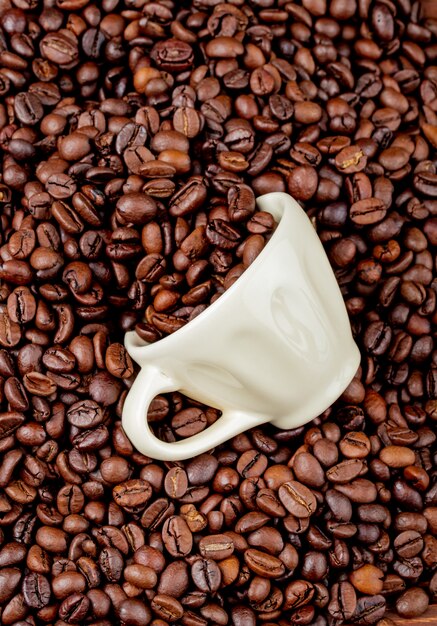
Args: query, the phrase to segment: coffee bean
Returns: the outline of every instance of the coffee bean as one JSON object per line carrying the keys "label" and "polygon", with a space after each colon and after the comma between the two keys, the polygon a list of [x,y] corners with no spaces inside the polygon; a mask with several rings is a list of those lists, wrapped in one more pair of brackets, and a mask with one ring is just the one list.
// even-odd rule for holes
{"label": "coffee bean", "polygon": [[14,106],[17,117],[22,123],[31,126],[37,124],[43,116],[44,110],[40,100],[34,93],[22,92],[15,95]]}
{"label": "coffee bean", "polygon": [[310,489],[301,484],[296,481],[288,481],[280,486],[278,493],[280,500],[289,512],[299,518],[306,518],[311,516],[315,512],[316,506],[316,500]]}
{"label": "coffee bean", "polygon": [[163,594],[156,594],[151,603],[151,608],[159,617],[168,622],[174,622],[182,618],[184,613],[184,609],[180,603],[176,599],[169,595]]}
{"label": "coffee bean", "polygon": [[421,534],[414,530],[406,530],[397,536],[394,541],[394,547],[396,551],[401,557],[406,558],[410,558],[417,555],[422,550],[423,546],[423,540]]}
{"label": "coffee bean", "polygon": [[326,476],[329,481],[335,483],[348,483],[360,475],[364,469],[364,465],[362,461],[358,459],[351,459],[342,462],[332,467],[326,472]]}
{"label": "coffee bean", "polygon": [[66,30],[58,33],[49,33],[41,40],[40,47],[42,55],[50,61],[57,65],[68,65],[76,60],[78,55],[78,50],[76,38],[73,34]]}
{"label": "coffee bean", "polygon": [[0,590],[0,601],[3,605],[10,600],[14,593],[20,581],[21,577],[21,573],[19,569],[6,567],[1,569],[0,570],[0,579],[1,583]]}
{"label": "coffee bean", "polygon": [[151,197],[140,193],[128,193],[130,194],[123,195],[117,203],[117,215],[122,223],[133,223],[137,225],[145,224],[146,222],[151,220],[156,214],[156,203]]}
{"label": "coffee bean", "polygon": [[151,56],[161,70],[165,70],[171,72],[176,72],[188,69],[192,65],[193,59],[193,52],[191,47],[188,43],[175,39],[171,39],[165,42],[160,42],[153,47],[151,54]]}
{"label": "coffee bean", "polygon": [[208,593],[213,593],[219,589],[221,581],[221,572],[214,560],[206,558],[198,558],[193,564],[191,568],[191,575],[194,583],[199,590]]}
{"label": "coffee bean", "polygon": [[120,580],[123,571],[124,563],[123,558],[119,550],[113,547],[104,547],[100,553],[99,558],[99,566],[109,583],[114,583]]}
{"label": "coffee bean", "polygon": [[414,618],[423,614],[429,606],[429,598],[423,589],[413,587],[401,595],[396,602],[396,609],[401,616],[407,618]]}
{"label": "coffee bean", "polygon": [[234,542],[225,535],[211,535],[201,539],[199,543],[199,551],[204,558],[209,558],[215,560],[222,560],[228,558],[234,552]]}
{"label": "coffee bean", "polygon": [[186,556],[191,550],[193,543],[193,538],[190,530],[182,517],[175,515],[170,517],[165,521],[162,532],[164,544],[168,552],[175,557]]}
{"label": "coffee bean", "polygon": [[123,573],[126,580],[133,585],[138,588],[143,589],[149,589],[153,588],[156,584],[157,580],[157,576],[153,569],[149,567],[139,564],[133,564],[129,565],[125,568]]}
{"label": "coffee bean", "polygon": [[380,459],[390,467],[394,467],[396,468],[414,464],[415,460],[414,452],[410,449],[402,446],[393,446],[388,446],[380,451]]}
{"label": "coffee bean", "polygon": [[224,220],[219,219],[213,219],[208,225],[206,229],[206,236],[209,242],[221,249],[226,250],[230,250],[236,247],[240,242],[241,236],[238,230],[225,222]]}
{"label": "coffee bean", "polygon": [[107,368],[110,373],[118,378],[129,378],[133,373],[133,365],[130,357],[123,345],[117,343],[113,343],[108,348],[105,355],[105,363]]}
{"label": "coffee bean", "polygon": [[170,469],[165,478],[164,485],[165,490],[168,496],[172,498],[180,498],[186,493],[188,486],[188,481],[186,473],[181,467],[175,467]]}
{"label": "coffee bean", "polygon": [[[312,455],[304,452],[295,456],[293,464],[293,469],[297,479],[306,485],[313,487],[321,487],[324,483],[324,473],[322,468],[317,459]],[[331,480],[327,473],[327,478]]]}
{"label": "coffee bean", "polygon": [[58,553],[64,552],[67,548],[66,533],[60,529],[48,526],[41,526],[36,533],[36,541],[40,546],[49,552]]}
{"label": "coffee bean", "polygon": [[207,419],[205,413],[199,408],[191,407],[193,408],[184,409],[175,414],[171,422],[172,428],[176,434],[182,437],[188,437],[197,434],[206,428],[207,424]]}
{"label": "coffee bean", "polygon": [[384,219],[386,212],[386,208],[384,202],[377,198],[368,198],[364,199],[360,199],[352,204],[350,210],[350,219],[355,223],[361,225],[370,225],[379,222]]}
{"label": "coffee bean", "polygon": [[21,331],[20,327],[18,323],[13,321],[6,312],[0,312],[0,345],[4,347],[10,348],[18,344],[21,339]]}
{"label": "coffee bean", "polygon": [[114,498],[118,505],[129,511],[136,511],[144,509],[145,506],[151,497],[152,491],[150,484],[146,481],[139,479],[130,479],[114,487],[113,492]]}
{"label": "coffee bean", "polygon": [[367,594],[377,594],[381,592],[383,588],[383,572],[378,568],[370,564],[366,564],[356,570],[350,575],[349,580],[356,589],[362,593]]}
{"label": "coffee bean", "polygon": [[23,594],[26,604],[33,609],[40,609],[47,605],[50,601],[51,591],[49,582],[46,577],[39,573],[33,572],[27,575],[26,575],[23,581]]}
{"label": "coffee bean", "polygon": [[57,599],[63,599],[69,596],[73,593],[85,591],[86,583],[84,576],[78,572],[72,570],[70,571],[64,571],[55,576],[52,582],[52,589],[54,594]]}
{"label": "coffee bean", "polygon": [[18,287],[8,296],[7,306],[9,317],[12,322],[23,324],[27,323],[34,318],[36,311],[36,305],[35,298],[27,287]]}
{"label": "coffee bean", "polygon": [[364,596],[358,599],[356,611],[354,619],[357,623],[362,625],[371,624],[376,622],[383,617],[385,610],[385,605],[386,605],[384,597],[380,595],[375,595],[373,596]]}
{"label": "coffee bean", "polygon": [[256,574],[268,578],[278,578],[285,572],[283,563],[277,558],[256,549],[249,549],[245,551],[244,556],[245,561],[250,570]]}

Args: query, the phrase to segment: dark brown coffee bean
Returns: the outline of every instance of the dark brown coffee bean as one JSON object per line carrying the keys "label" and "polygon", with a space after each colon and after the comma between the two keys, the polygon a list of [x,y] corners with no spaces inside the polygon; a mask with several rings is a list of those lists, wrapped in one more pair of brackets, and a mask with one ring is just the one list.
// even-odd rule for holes
{"label": "dark brown coffee bean", "polygon": [[192,407],[178,412],[172,419],[172,428],[176,434],[182,437],[188,437],[197,434],[206,428],[207,424],[207,419],[205,414],[200,408]]}
{"label": "dark brown coffee bean", "polygon": [[133,564],[127,566],[124,570],[123,574],[125,579],[131,584],[138,588],[143,589],[150,589],[156,586],[157,580],[157,576],[154,570],[149,567],[139,564]]}
{"label": "dark brown coffee bean", "polygon": [[205,559],[199,558],[193,564],[191,568],[191,575],[194,583],[199,590],[208,593],[213,593],[219,589],[222,577],[220,569],[214,560],[206,558]]}
{"label": "dark brown coffee bean", "polygon": [[352,585],[348,581],[337,583],[335,583],[332,588],[330,603],[328,605],[328,611],[331,616],[336,619],[343,619],[350,620],[355,613],[357,606],[357,600],[355,591]]}
{"label": "dark brown coffee bean", "polygon": [[33,572],[25,576],[23,583],[23,594],[26,604],[33,609],[40,609],[49,604],[51,595],[50,585],[46,577],[39,573]]}
{"label": "dark brown coffee bean", "polygon": [[295,609],[310,603],[314,595],[314,586],[310,582],[302,580],[296,580],[287,585],[284,596],[285,594],[284,610]]}
{"label": "dark brown coffee bean", "polygon": [[407,618],[414,618],[420,616],[427,610],[429,603],[429,598],[423,589],[417,587],[413,587],[402,594],[398,599],[396,603],[396,609],[400,616]]}
{"label": "dark brown coffee bean", "polygon": [[15,95],[14,105],[15,113],[18,119],[24,124],[32,126],[38,123],[43,116],[44,110],[40,100],[34,93],[22,92]]}
{"label": "dark brown coffee bean", "polygon": [[193,212],[200,208],[206,200],[207,194],[207,189],[200,177],[193,177],[173,196],[170,208],[171,215],[178,216],[183,216]]}
{"label": "dark brown coffee bean", "polygon": [[299,518],[303,518],[310,517],[315,512],[316,506],[316,499],[309,489],[296,481],[289,481],[280,486],[278,492],[279,498],[288,511]]}
{"label": "dark brown coffee bean", "polygon": [[66,30],[63,30],[58,33],[50,33],[45,36],[40,43],[41,54],[50,61],[57,65],[68,65],[77,60],[78,52],[77,40],[73,34]]}
{"label": "dark brown coffee bean", "polygon": [[156,594],[151,603],[151,608],[158,617],[170,623],[175,622],[181,619],[184,613],[184,609],[178,600],[169,595],[163,594]]}
{"label": "dark brown coffee bean", "polygon": [[283,563],[278,558],[255,549],[250,549],[245,551],[244,556],[245,561],[250,570],[260,576],[268,578],[279,578],[285,571]]}
{"label": "dark brown coffee bean", "polygon": [[186,473],[184,469],[179,467],[175,467],[170,469],[165,478],[164,484],[164,488],[168,496],[175,499],[180,498],[186,493],[188,486],[188,481]]}
{"label": "dark brown coffee bean", "polygon": [[260,453],[255,450],[246,450],[240,458],[237,464],[237,470],[243,478],[247,478],[255,476],[260,476],[264,471],[267,466],[267,459],[264,455]]}
{"label": "dark brown coffee bean", "polygon": [[118,378],[129,378],[133,373],[133,366],[132,361],[124,346],[118,343],[113,343],[107,348],[105,356],[105,363],[108,370],[112,375]]}
{"label": "dark brown coffee bean", "polygon": [[48,397],[55,393],[57,388],[55,383],[51,381],[49,377],[45,375],[38,372],[30,372],[24,375],[23,382],[25,387],[28,392],[34,395],[39,396]]}
{"label": "dark brown coffee bean", "polygon": [[62,599],[67,597],[74,593],[80,593],[84,591],[86,586],[86,582],[83,575],[73,570],[60,572],[53,580],[52,585],[53,593],[57,599]]}
{"label": "dark brown coffee bean", "polygon": [[36,311],[36,302],[34,297],[27,287],[18,287],[9,295],[7,303],[7,308],[10,320],[17,323],[22,324],[28,323],[30,321],[34,318]]}
{"label": "dark brown coffee bean", "polygon": [[10,600],[14,593],[20,581],[21,577],[21,573],[19,569],[6,567],[1,569],[0,570],[0,579],[1,583],[0,590],[0,601],[3,605]]}
{"label": "dark brown coffee bean", "polygon": [[150,484],[146,481],[139,479],[131,479],[116,486],[113,491],[114,498],[118,505],[127,510],[135,511],[142,510],[150,499],[152,491]]}
{"label": "dark brown coffee bean", "polygon": [[205,232],[207,238],[210,243],[224,250],[231,250],[236,247],[240,242],[241,236],[238,230],[227,223],[220,219],[214,219],[209,222]]}
{"label": "dark brown coffee bean", "polygon": [[386,208],[384,202],[377,198],[366,198],[355,202],[351,205],[350,212],[350,219],[355,223],[361,225],[370,225],[379,222],[384,219],[386,212]]}
{"label": "dark brown coffee bean", "polygon": [[11,320],[8,314],[4,311],[0,313],[0,345],[7,348],[10,348],[18,344],[21,338],[21,329],[18,323]]}
{"label": "dark brown coffee bean", "polygon": [[129,598],[122,601],[118,609],[119,618],[122,622],[131,626],[141,626],[141,624],[146,624],[150,623],[151,617],[151,613],[149,609],[143,601],[136,599]]}
{"label": "dark brown coffee bean", "polygon": [[326,476],[329,481],[335,483],[348,483],[360,475],[364,468],[363,462],[359,459],[349,459],[338,464],[332,467],[326,472]]}
{"label": "dark brown coffee bean", "polygon": [[383,617],[386,609],[386,602],[383,596],[379,595],[372,596],[364,596],[358,599],[357,604],[356,613],[354,619],[358,624],[364,625],[374,623]]}
{"label": "dark brown coffee bean", "polygon": [[99,558],[99,562],[100,568],[108,582],[113,583],[119,581],[123,572],[124,564],[123,558],[119,550],[113,547],[104,547],[100,553]]}
{"label": "dark brown coffee bean", "polygon": [[228,558],[234,552],[234,542],[225,535],[211,535],[201,539],[199,545],[199,550],[202,556],[207,559],[220,560]]}
{"label": "dark brown coffee bean", "polygon": [[297,479],[306,485],[313,487],[321,487],[325,481],[323,469],[315,457],[308,453],[300,453],[294,458],[293,467],[294,472]]}
{"label": "dark brown coffee bean", "polygon": [[117,203],[117,215],[121,222],[125,224],[134,223],[132,224],[140,225],[144,224],[155,217],[157,209],[155,201],[151,197],[141,193],[129,193],[121,197]]}
{"label": "dark brown coffee bean", "polygon": [[180,557],[187,556],[191,550],[193,543],[193,538],[190,530],[183,518],[179,516],[175,515],[166,520],[163,527],[162,534],[164,543],[167,550],[173,557]]}
{"label": "dark brown coffee bean", "polygon": [[423,548],[424,543],[421,534],[414,530],[406,530],[397,536],[394,541],[394,547],[397,553],[403,558],[410,558],[417,555]]}
{"label": "dark brown coffee bean", "polygon": [[152,58],[160,69],[171,72],[179,72],[187,69],[193,64],[193,51],[191,47],[188,43],[175,39],[171,39],[164,42],[160,42],[153,47],[151,54]]}

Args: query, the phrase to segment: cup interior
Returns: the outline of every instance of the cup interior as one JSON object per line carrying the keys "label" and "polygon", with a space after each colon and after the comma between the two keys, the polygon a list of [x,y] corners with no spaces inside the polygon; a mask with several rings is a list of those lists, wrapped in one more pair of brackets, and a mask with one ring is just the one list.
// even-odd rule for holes
{"label": "cup interior", "polygon": [[236,281],[214,302],[207,307],[207,309],[174,333],[168,335],[153,343],[149,343],[140,338],[134,330],[126,334],[125,344],[132,357],[136,360],[136,356],[140,356],[142,348],[148,347],[148,355],[152,357],[152,350],[158,350],[164,346],[169,347],[175,340],[195,333],[198,326],[207,323],[213,323],[213,318],[219,315],[226,315],[225,311],[228,302],[238,296],[238,292],[243,287],[244,283],[251,279],[259,266],[263,263],[263,258],[276,239],[279,238],[279,232],[281,228],[281,224],[287,205],[293,203],[301,210],[294,199],[282,192],[274,192],[257,197],[257,206],[260,210],[270,213],[278,224],[264,248],[258,256]]}

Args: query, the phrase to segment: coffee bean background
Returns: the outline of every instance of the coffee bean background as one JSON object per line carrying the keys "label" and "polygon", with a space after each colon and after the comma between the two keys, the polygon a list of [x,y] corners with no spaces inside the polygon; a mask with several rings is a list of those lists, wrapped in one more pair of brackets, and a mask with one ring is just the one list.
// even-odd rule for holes
{"label": "coffee bean background", "polygon": [[[186,626],[393,625],[384,613],[390,607],[411,622],[437,600],[437,485],[435,431],[437,415],[436,287],[437,201],[437,20],[430,3],[407,0],[183,0],[0,0],[0,622],[5,625],[32,626],[55,624]],[[180,329],[228,289],[262,250],[275,226],[270,216],[255,209],[255,197],[271,191],[287,191],[300,201],[318,232],[337,277],[362,355],[361,367],[340,400],[308,426],[285,432],[267,426],[242,434],[211,452],[183,463],[158,463],[137,453],[125,436],[120,423],[123,401],[135,377],[135,367],[123,347],[124,332],[134,329],[149,342]],[[203,431],[220,413],[175,393],[155,398],[148,416],[160,437],[170,442]]]}

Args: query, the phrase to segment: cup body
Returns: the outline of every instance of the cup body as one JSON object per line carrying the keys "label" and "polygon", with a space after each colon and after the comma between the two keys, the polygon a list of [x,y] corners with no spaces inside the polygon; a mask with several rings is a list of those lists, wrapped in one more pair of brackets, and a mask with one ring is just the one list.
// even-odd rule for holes
{"label": "cup body", "polygon": [[[293,428],[309,421],[322,412],[340,396],[358,369],[360,355],[352,335],[343,299],[323,248],[311,223],[299,205],[288,194],[272,193],[258,199],[258,208],[271,212],[279,223],[276,230],[260,255],[233,286],[203,313],[177,332],[153,344],[146,344],[134,333],[128,333],[125,343],[131,356],[152,375],[160,374],[162,383],[178,389],[187,396],[219,409],[225,414],[238,416],[238,433],[257,423],[269,421],[281,428]],[[208,439],[208,430],[190,439],[205,435],[205,442],[211,449],[217,442]]]}

